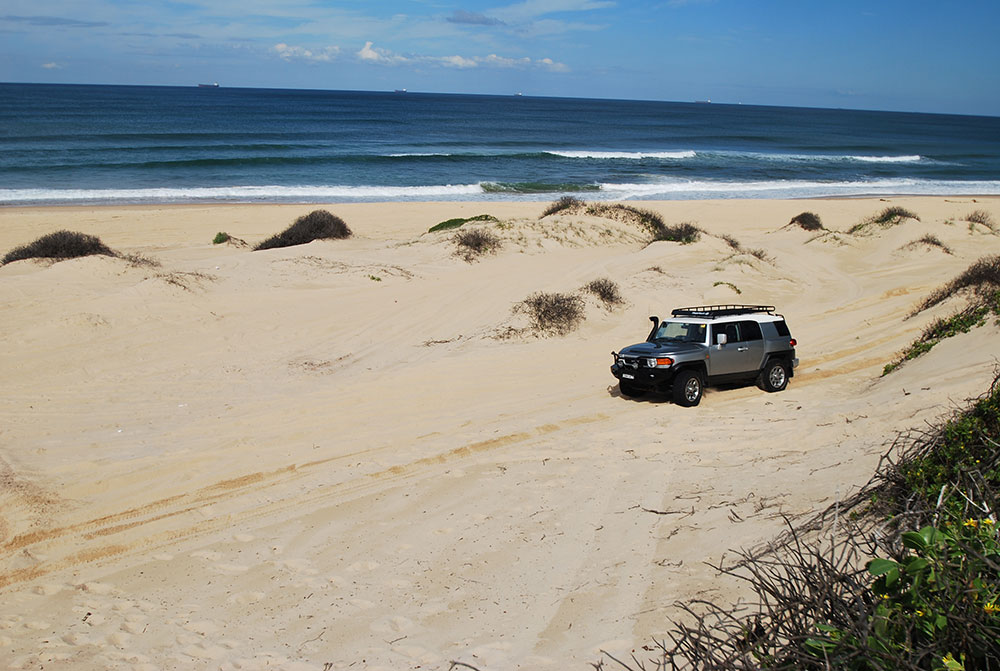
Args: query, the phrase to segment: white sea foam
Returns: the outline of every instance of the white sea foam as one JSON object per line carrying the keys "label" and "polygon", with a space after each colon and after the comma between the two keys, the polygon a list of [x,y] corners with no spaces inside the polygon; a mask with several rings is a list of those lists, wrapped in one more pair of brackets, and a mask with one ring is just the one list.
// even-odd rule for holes
{"label": "white sea foam", "polygon": [[904,156],[849,156],[848,158],[855,161],[875,163],[905,163],[918,162],[922,160],[922,157],[918,155],[908,155]]}
{"label": "white sea foam", "polygon": [[834,196],[891,195],[905,194],[922,195],[1000,195],[1000,180],[962,181],[928,180],[898,178],[879,180],[831,182],[800,180],[751,181],[745,182],[694,180],[665,180],[648,183],[620,184],[601,183],[601,190],[615,198],[628,199],[749,198],[800,198]]}
{"label": "white sea foam", "polygon": [[[562,194],[557,190],[538,192],[499,191],[476,184],[396,187],[388,186],[247,186],[184,188],[108,189],[0,189],[0,205],[64,204],[83,203],[161,203],[217,201],[222,202],[322,202],[452,200],[547,200]],[[672,178],[660,178],[638,183],[600,183],[598,191],[589,193],[587,198],[614,199],[778,198],[881,195],[1000,195],[1000,180],[957,181],[904,178],[830,182],[803,180],[740,181],[687,180]]]}
{"label": "white sea foam", "polygon": [[650,158],[661,159],[687,159],[696,157],[697,153],[691,150],[677,151],[635,152],[607,151],[591,151],[587,150],[575,151],[557,151],[551,150],[546,153],[567,158],[594,159],[608,160],[619,159],[638,160]]}
{"label": "white sea foam", "polygon": [[180,188],[106,189],[0,189],[0,204],[99,202],[180,202],[203,201],[260,201],[297,200],[308,201],[331,200],[414,200],[436,198],[472,197],[484,193],[480,184],[455,185],[409,186],[403,187],[383,186],[240,186]]}

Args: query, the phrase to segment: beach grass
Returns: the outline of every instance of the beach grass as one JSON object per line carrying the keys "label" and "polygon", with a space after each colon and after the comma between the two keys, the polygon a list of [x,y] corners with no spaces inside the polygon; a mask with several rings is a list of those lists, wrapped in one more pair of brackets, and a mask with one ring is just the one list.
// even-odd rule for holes
{"label": "beach grass", "polygon": [[926,327],[919,337],[902,351],[894,360],[884,366],[882,373],[883,377],[894,371],[907,361],[912,360],[926,353],[943,340],[985,324],[990,315],[1000,317],[1000,255],[981,258],[947,284],[937,289],[924,299],[910,317],[914,316],[951,298],[961,294],[968,294],[969,302],[965,307],[946,317],[936,319]]}
{"label": "beach grass", "polygon": [[936,248],[950,255],[954,255],[952,249],[945,244],[936,236],[932,234],[926,234],[920,238],[904,245],[902,249],[913,249],[920,246]]}
{"label": "beach grass", "polygon": [[502,246],[502,241],[496,234],[481,228],[473,228],[459,231],[453,239],[457,247],[457,253],[464,258],[467,262],[471,262],[486,254],[496,253]]}
{"label": "beach grass", "polygon": [[531,321],[531,330],[543,334],[552,334],[565,333],[573,330],[583,321],[585,314],[583,298],[574,294],[562,293],[535,292],[516,305],[513,310],[515,314],[526,314]]}
{"label": "beach grass", "polygon": [[847,231],[848,234],[855,234],[864,232],[874,226],[885,228],[897,225],[906,219],[912,219],[920,222],[920,217],[915,213],[905,208],[898,206],[889,206],[878,213],[867,218],[856,224]]}
{"label": "beach grass", "polygon": [[581,210],[585,208],[586,204],[580,199],[570,196],[564,196],[549,205],[542,213],[541,218],[565,211]]}
{"label": "beach grass", "polygon": [[584,291],[594,295],[599,299],[608,307],[613,307],[622,304],[624,301],[617,283],[608,278],[598,278],[590,282],[583,287]]}

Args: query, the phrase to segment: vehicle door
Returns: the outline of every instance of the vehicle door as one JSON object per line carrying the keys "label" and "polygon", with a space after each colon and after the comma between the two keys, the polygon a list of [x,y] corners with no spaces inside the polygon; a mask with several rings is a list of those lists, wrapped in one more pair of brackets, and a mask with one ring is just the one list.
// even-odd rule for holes
{"label": "vehicle door", "polygon": [[760,370],[764,363],[765,345],[759,322],[750,320],[740,322],[739,327],[741,339],[740,347],[744,349],[743,372],[755,372]]}
{"label": "vehicle door", "polygon": [[[729,375],[742,372],[745,366],[746,350],[741,348],[740,336],[737,322],[711,324],[711,334],[709,360],[709,376]],[[725,334],[727,342],[723,345],[718,344],[718,334]]]}

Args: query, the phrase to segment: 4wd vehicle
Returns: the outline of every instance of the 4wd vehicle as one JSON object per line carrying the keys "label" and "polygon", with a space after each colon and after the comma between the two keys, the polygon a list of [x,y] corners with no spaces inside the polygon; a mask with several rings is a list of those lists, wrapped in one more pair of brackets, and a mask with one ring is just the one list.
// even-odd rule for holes
{"label": "4wd vehicle", "polygon": [[669,393],[677,405],[694,406],[700,402],[704,385],[732,382],[756,382],[764,391],[773,392],[784,390],[798,363],[794,349],[796,342],[791,336],[783,316],[775,313],[775,306],[751,305],[714,305],[673,309],[671,318],[660,322],[658,317],[650,316],[653,326],[645,342],[632,345],[612,354],[615,359],[610,371],[619,381],[621,393],[626,396],[638,396],[649,391]]}

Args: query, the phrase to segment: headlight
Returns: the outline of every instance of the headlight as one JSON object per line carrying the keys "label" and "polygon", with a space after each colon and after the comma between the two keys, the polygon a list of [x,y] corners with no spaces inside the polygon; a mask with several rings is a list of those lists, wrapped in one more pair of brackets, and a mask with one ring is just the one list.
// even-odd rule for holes
{"label": "headlight", "polygon": [[661,357],[657,358],[650,358],[646,360],[646,365],[651,368],[665,368],[670,367],[673,363],[673,359],[666,357]]}

